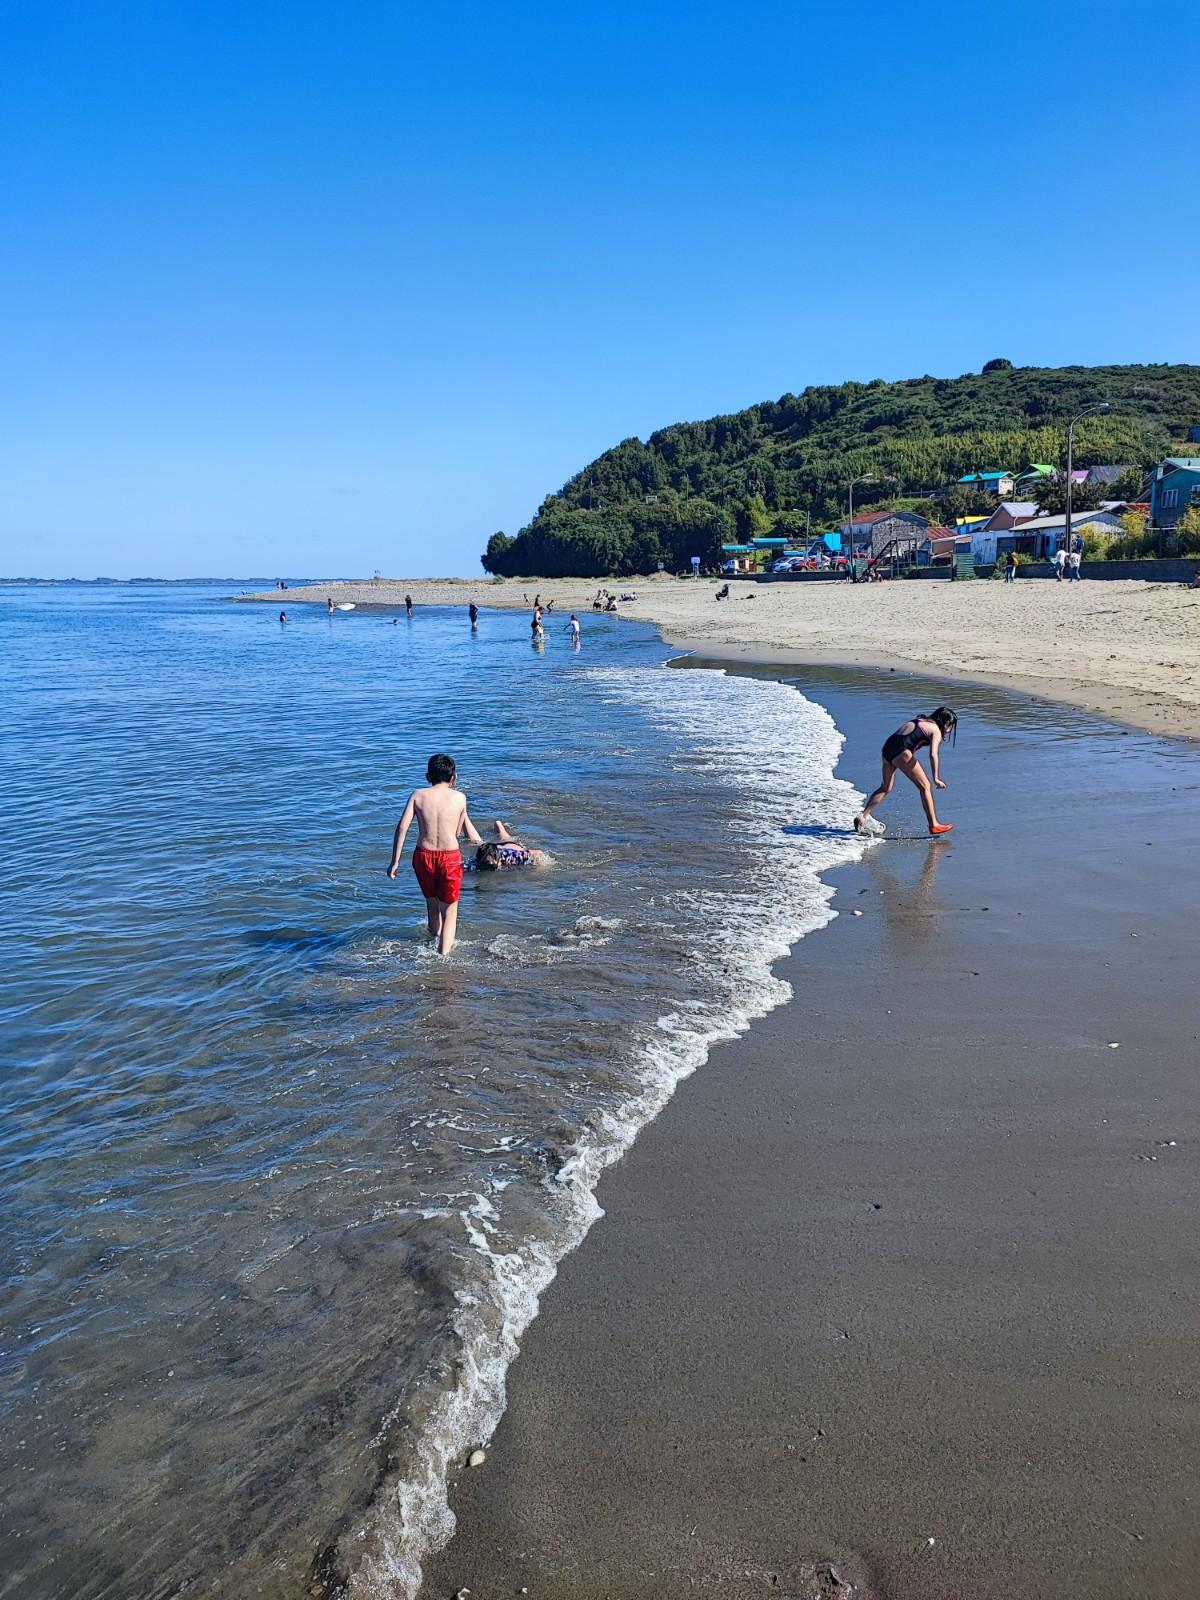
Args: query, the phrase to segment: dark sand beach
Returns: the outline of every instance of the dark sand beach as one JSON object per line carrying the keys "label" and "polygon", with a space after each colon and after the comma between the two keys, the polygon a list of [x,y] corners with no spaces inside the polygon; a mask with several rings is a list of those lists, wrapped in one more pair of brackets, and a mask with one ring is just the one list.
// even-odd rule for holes
{"label": "dark sand beach", "polygon": [[[1200,759],[1192,748],[976,685],[954,687],[962,725],[939,806],[958,831],[939,846],[923,838],[914,790],[902,783],[880,814],[893,837],[835,876],[839,917],[780,965],[796,997],[708,1060],[599,1186],[605,1217],[562,1267],[510,1373],[510,1404],[481,1469],[462,1471],[452,1493],[460,1532],[427,1569],[424,1596],[658,1597],[705,1589],[729,1596],[860,1594],[878,1600],[1189,1600],[1200,1592],[1200,1292],[1195,1225],[1200,1131],[1195,942]],[[877,780],[879,743],[903,718],[944,698],[940,684],[895,675],[780,667],[829,707],[848,738],[840,771],[866,790]]]}

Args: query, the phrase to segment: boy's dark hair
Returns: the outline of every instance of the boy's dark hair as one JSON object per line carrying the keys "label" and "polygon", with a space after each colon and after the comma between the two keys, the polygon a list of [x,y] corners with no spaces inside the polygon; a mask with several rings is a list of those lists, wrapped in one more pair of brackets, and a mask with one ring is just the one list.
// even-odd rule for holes
{"label": "boy's dark hair", "polygon": [[450,783],[456,778],[456,766],[453,758],[446,754],[440,753],[431,756],[428,762],[426,775],[428,784]]}

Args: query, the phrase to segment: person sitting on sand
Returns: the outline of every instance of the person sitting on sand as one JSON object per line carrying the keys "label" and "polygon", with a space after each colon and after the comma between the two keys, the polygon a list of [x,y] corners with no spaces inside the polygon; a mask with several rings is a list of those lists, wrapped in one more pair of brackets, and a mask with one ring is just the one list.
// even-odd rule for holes
{"label": "person sitting on sand", "polygon": [[475,871],[493,871],[544,865],[548,864],[549,859],[545,851],[522,844],[508,829],[501,819],[494,819],[493,830],[496,836],[495,842],[482,843],[475,853],[474,866]]}
{"label": "person sitting on sand", "polygon": [[729,598],[730,592],[730,586],[727,581],[715,594],[715,600],[720,601]]}
{"label": "person sitting on sand", "polygon": [[[905,723],[888,738],[882,748],[883,767],[881,784],[868,799],[861,813],[854,818],[855,831],[863,832],[871,814],[892,791],[897,771],[901,772],[917,787],[932,837],[950,832],[954,824],[941,824],[937,818],[932,789],[944,790],[946,786],[940,776],[940,752],[944,736],[956,732],[957,715],[944,705],[926,716],[918,716]],[[925,747],[929,748],[932,784],[917,759],[916,752]]]}

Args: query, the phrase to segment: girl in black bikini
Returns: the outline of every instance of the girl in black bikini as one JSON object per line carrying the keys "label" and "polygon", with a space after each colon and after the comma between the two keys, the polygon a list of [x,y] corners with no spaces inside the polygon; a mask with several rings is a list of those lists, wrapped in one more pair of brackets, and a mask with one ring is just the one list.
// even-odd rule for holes
{"label": "girl in black bikini", "polygon": [[[862,811],[854,820],[855,831],[863,832],[868,817],[892,790],[897,772],[901,772],[917,786],[932,837],[950,832],[954,824],[943,824],[938,821],[933,798],[933,789],[946,789],[940,775],[940,748],[945,735],[954,733],[957,725],[957,715],[947,707],[940,707],[926,716],[919,716],[907,722],[887,739],[882,748],[883,769],[881,784],[868,799]],[[929,747],[932,784],[917,759],[916,751]]]}

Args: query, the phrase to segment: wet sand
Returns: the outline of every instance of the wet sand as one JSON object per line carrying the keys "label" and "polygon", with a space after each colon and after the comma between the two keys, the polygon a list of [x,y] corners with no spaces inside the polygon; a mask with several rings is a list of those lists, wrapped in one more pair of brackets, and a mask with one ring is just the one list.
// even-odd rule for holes
{"label": "wet sand", "polygon": [[[1200,1590],[1200,1291],[1196,1239],[1200,1009],[1195,1005],[1195,863],[1200,837],[1200,759],[1194,750],[981,687],[954,690],[963,725],[939,805],[959,827],[947,844],[924,839],[914,790],[896,794],[881,813],[894,837],[836,876],[838,918],[781,965],[796,998],[710,1058],[599,1187],[606,1216],[562,1267],[510,1373],[510,1405],[481,1469],[463,1471],[453,1491],[460,1532],[428,1568],[423,1596],[652,1597],[709,1589],[726,1596],[859,1594],[878,1600],[1191,1600]],[[910,712],[943,698],[941,683],[814,668],[800,678],[849,736],[841,770],[864,788],[876,779],[880,738]]]}

